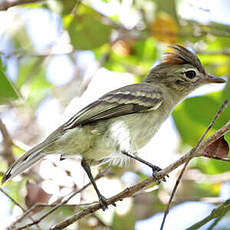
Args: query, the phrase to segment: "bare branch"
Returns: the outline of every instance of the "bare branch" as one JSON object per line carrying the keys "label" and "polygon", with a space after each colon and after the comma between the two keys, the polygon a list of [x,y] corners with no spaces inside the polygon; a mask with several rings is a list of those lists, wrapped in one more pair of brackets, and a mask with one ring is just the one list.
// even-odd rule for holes
{"label": "bare branch", "polygon": [[14,1],[6,0],[0,3],[0,11],[4,11],[7,10],[12,7],[26,4],[40,2],[45,1],[43,0],[16,0]]}

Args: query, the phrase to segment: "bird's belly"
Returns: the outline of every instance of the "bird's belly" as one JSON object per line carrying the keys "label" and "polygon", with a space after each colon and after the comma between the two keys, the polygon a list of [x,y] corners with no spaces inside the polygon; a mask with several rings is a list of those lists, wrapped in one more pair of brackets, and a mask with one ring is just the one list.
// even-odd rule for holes
{"label": "bird's belly", "polygon": [[130,134],[130,139],[133,150],[136,151],[144,146],[149,142],[156,132],[160,126],[163,120],[155,113],[145,113],[141,114],[133,115],[133,119],[127,119],[126,123],[128,127]]}
{"label": "bird's belly", "polygon": [[161,124],[165,119],[164,117],[160,117],[157,113],[153,112],[144,113],[132,114],[125,116],[121,117],[118,119],[112,119],[109,121],[109,125],[103,136],[102,144],[109,147],[113,146],[118,151],[136,152],[139,149],[146,145],[154,135],[156,131],[157,131]]}
{"label": "bird's belly", "polygon": [[95,124],[97,125],[86,125],[82,127],[77,127],[71,130],[69,130],[56,142],[48,148],[47,147],[47,152],[51,153],[60,154],[64,157],[70,155],[81,155],[85,159],[89,160],[91,163],[96,164],[106,157],[112,154],[115,148],[114,144],[110,144],[103,142],[104,138],[103,137],[107,129],[107,125]]}

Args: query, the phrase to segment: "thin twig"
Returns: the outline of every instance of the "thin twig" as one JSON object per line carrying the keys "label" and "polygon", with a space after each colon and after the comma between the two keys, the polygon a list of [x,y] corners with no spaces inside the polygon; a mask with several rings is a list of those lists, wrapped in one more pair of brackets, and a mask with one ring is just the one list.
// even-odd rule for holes
{"label": "thin twig", "polygon": [[[166,209],[164,213],[163,219],[161,225],[160,230],[163,230],[167,215],[168,215],[169,211],[172,201],[177,189],[183,175],[188,164],[192,158],[188,158],[188,159],[185,163],[183,169],[182,169],[178,178],[175,184],[172,192]],[[228,100],[225,100],[220,107],[214,118],[212,120],[204,133],[201,137],[196,145],[191,151],[192,152],[194,152],[200,147],[201,143],[204,139],[207,134],[214,124],[214,123],[223,111],[226,106],[227,106],[228,102]]]}
{"label": "thin twig", "polygon": [[174,185],[172,193],[169,199],[167,207],[164,213],[163,219],[161,225],[160,230],[163,230],[167,215],[168,215],[169,211],[172,201],[177,189],[182,177],[187,166],[191,159],[190,157],[185,163],[182,170],[181,171],[178,178],[177,179],[175,185]]}

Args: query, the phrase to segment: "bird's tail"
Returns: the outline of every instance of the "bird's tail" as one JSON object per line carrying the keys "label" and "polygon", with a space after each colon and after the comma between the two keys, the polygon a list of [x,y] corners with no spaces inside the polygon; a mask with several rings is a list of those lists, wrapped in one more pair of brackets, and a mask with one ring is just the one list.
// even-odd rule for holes
{"label": "bird's tail", "polygon": [[45,154],[41,152],[46,148],[53,143],[48,143],[45,141],[37,145],[28,151],[16,161],[11,165],[4,175],[2,179],[2,184],[11,179],[17,175],[21,173],[25,170],[29,168],[35,163],[45,156]]}

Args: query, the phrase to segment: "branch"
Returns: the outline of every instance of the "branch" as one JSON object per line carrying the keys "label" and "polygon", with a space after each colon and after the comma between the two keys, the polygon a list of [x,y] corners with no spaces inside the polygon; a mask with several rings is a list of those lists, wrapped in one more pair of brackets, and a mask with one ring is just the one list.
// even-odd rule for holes
{"label": "branch", "polygon": [[13,1],[7,0],[0,3],[0,11],[4,11],[7,10],[12,7],[26,4],[40,2],[45,1],[43,0],[17,0]]}
{"label": "branch", "polygon": [[[158,179],[161,179],[165,177],[171,172],[178,167],[188,161],[194,157],[197,157],[204,156],[203,151],[206,147],[221,137],[226,133],[230,131],[230,121],[228,121],[224,126],[215,133],[205,140],[206,141],[201,142],[195,152],[193,149],[188,153],[179,158],[179,159],[158,173]],[[127,188],[118,194],[108,199],[107,200],[108,205],[112,204],[125,198],[133,196],[135,193],[145,188],[149,185],[156,181],[155,180],[155,179],[151,177],[133,186]],[[99,203],[95,204],[94,204],[87,208],[78,212],[77,213],[58,224],[49,229],[51,230],[58,230],[63,229],[73,223],[80,219],[93,213],[101,208]]]}
{"label": "branch", "polygon": [[202,220],[186,229],[187,230],[194,230],[198,229],[213,219],[218,218],[222,218],[230,209],[230,200],[228,200],[226,201],[217,208],[212,210],[211,214],[210,215],[206,217]]}

